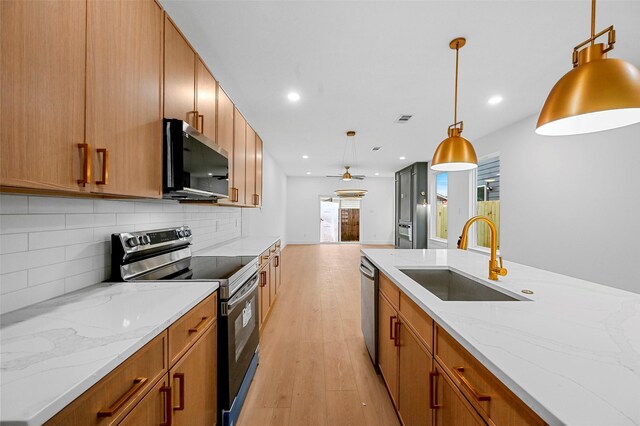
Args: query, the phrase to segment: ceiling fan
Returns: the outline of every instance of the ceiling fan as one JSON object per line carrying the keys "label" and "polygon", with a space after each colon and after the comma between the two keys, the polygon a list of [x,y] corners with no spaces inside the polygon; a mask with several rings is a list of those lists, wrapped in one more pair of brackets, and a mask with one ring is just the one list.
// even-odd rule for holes
{"label": "ceiling fan", "polygon": [[345,173],[341,175],[327,175],[327,177],[335,177],[339,178],[343,181],[350,181],[353,179],[358,180],[362,180],[367,176],[363,175],[353,175],[349,173],[350,166],[345,166]]}

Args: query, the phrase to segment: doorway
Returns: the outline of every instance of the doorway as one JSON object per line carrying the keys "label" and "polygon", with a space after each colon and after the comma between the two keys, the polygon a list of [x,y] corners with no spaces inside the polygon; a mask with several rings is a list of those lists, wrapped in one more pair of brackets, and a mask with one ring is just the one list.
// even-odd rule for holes
{"label": "doorway", "polygon": [[320,243],[360,242],[360,199],[341,198],[329,197],[320,197]]}

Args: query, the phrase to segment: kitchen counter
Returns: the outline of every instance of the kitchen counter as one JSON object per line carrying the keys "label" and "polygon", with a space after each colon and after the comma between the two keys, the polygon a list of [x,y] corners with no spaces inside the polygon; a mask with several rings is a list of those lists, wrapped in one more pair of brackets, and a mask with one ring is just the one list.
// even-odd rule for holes
{"label": "kitchen counter", "polygon": [[102,283],[0,316],[0,372],[0,424],[40,425],[66,406],[205,298],[219,288],[216,282],[172,283]]}
{"label": "kitchen counter", "polygon": [[272,236],[270,237],[245,237],[221,244],[216,246],[205,248],[193,253],[194,256],[249,256],[256,257],[260,255],[277,241],[281,238],[276,236]]}
{"label": "kitchen counter", "polygon": [[[617,425],[640,424],[640,295],[511,262],[504,261],[509,274],[496,281],[488,281],[488,256],[459,250],[411,250],[363,249],[362,253],[441,326],[541,417],[550,424]],[[505,302],[454,302],[441,300],[397,269],[449,269],[524,300]],[[534,291],[532,295],[522,294],[522,289]]]}

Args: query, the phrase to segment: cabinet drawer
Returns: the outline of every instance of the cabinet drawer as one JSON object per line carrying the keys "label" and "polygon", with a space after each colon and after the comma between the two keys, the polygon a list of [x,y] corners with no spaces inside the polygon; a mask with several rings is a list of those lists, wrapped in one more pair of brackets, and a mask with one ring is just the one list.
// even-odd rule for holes
{"label": "cabinet drawer", "polygon": [[276,249],[280,249],[281,247],[281,240],[278,240],[275,245],[276,247]]}
{"label": "cabinet drawer", "polygon": [[170,365],[172,365],[187,351],[191,344],[197,340],[217,319],[217,311],[218,293],[216,292],[204,300],[169,327],[169,353]]}
{"label": "cabinet drawer", "polygon": [[433,353],[433,320],[412,300],[408,296],[401,292],[400,293],[400,304],[399,311],[405,319],[406,321],[414,330],[430,352]]}
{"label": "cabinet drawer", "polygon": [[435,357],[438,362],[465,396],[488,423],[498,425],[542,425],[546,423],[541,419],[525,404],[454,339],[437,325],[435,339]]}
{"label": "cabinet drawer", "polygon": [[270,256],[270,252],[271,251],[267,250],[260,255],[259,262],[259,267],[261,267],[269,262]]}
{"label": "cabinet drawer", "polygon": [[387,298],[392,304],[394,308],[398,309],[399,305],[400,290],[398,288],[393,282],[382,273],[379,273],[379,289]]}
{"label": "cabinet drawer", "polygon": [[166,349],[167,339],[167,332],[163,331],[160,335],[144,346],[119,366],[46,423],[48,425],[98,425],[103,426],[117,424],[144,396],[154,385],[156,381],[168,371],[167,353]]}

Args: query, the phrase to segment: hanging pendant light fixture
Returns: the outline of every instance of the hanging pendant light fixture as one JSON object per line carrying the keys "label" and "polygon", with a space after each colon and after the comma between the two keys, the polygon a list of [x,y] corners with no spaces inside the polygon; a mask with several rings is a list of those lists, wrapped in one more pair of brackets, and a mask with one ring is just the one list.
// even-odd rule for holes
{"label": "hanging pendant light fixture", "polygon": [[463,121],[457,122],[458,79],[459,51],[466,43],[466,38],[456,38],[450,42],[449,46],[456,51],[456,64],[454,106],[454,123],[448,127],[448,137],[440,143],[435,152],[431,164],[431,169],[439,171],[460,171],[473,169],[477,167],[477,157],[473,145],[466,139],[460,136],[463,130]]}
{"label": "hanging pendant light fixture", "polygon": [[[554,136],[584,134],[621,127],[640,122],[640,70],[633,65],[621,59],[607,58],[607,53],[613,49],[616,41],[614,27],[611,26],[595,34],[596,1],[592,0],[591,27],[591,37],[575,47],[573,51],[573,69],[563,76],[552,89],[541,111],[537,124],[536,134]],[[595,39],[607,34],[607,44],[595,43]]]}

